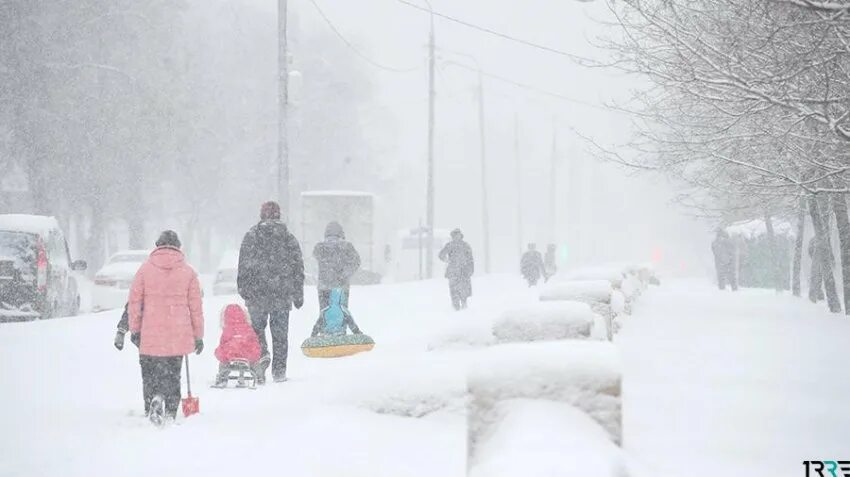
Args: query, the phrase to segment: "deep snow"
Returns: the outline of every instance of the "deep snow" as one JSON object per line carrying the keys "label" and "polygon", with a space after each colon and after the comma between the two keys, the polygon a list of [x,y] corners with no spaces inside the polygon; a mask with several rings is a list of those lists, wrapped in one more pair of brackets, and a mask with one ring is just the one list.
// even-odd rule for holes
{"label": "deep snow", "polygon": [[850,339],[850,318],[831,314],[805,300],[767,290],[720,291],[706,281],[670,281],[642,296],[633,316],[627,318],[617,340],[623,359],[624,444],[630,455],[641,460],[652,471],[649,475],[681,475],[713,477],[724,475],[753,476],[803,476],[802,460],[820,459],[847,460],[850,455],[850,385],[847,350]]}
{"label": "deep snow", "polygon": [[[121,353],[111,347],[119,311],[37,322],[0,325],[0,476],[63,475],[167,476],[254,475],[327,476],[463,476],[467,467],[467,370],[489,373],[484,355],[499,355],[499,345],[428,350],[453,330],[491,325],[504,309],[538,303],[538,290],[529,289],[519,277],[476,277],[471,310],[452,312],[443,280],[352,289],[352,309],[361,327],[377,340],[372,352],[338,360],[306,359],[297,348],[312,328],[317,308],[314,290],[309,290],[304,310],[292,314],[289,382],[255,390],[210,390],[217,363],[212,355],[220,333],[216,318],[227,297],[206,296],[207,348],[200,357],[192,356],[193,391],[200,396],[202,413],[159,432],[141,416],[141,389],[136,349],[128,342]],[[707,282],[666,282],[649,290],[634,304],[634,315],[623,317],[623,328],[613,344],[621,351],[624,449],[631,476],[801,475],[802,459],[846,459],[850,453],[846,344],[850,335],[850,321],[801,300],[767,291],[744,290],[736,294],[716,292]],[[487,453],[513,442],[530,442],[522,436],[501,435]],[[539,416],[549,406],[539,401],[517,415]],[[557,345],[551,343],[508,345],[506,349]],[[529,429],[523,420],[514,420],[511,429]],[[580,340],[581,346],[612,345]],[[528,455],[519,448],[511,456]]]}

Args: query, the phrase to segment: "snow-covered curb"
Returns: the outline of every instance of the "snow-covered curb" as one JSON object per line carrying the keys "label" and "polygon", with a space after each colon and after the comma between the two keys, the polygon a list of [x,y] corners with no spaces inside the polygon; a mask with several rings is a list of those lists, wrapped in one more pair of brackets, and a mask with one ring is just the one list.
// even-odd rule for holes
{"label": "snow-covered curb", "polygon": [[579,409],[568,404],[544,400],[515,399],[500,402],[491,409],[487,420],[493,424],[480,429],[474,454],[469,459],[469,477],[513,477],[522,475],[559,477],[578,476],[613,476],[620,477],[628,475],[622,450],[610,441],[604,429]]}
{"label": "snow-covered curb", "polygon": [[520,398],[545,399],[566,403],[581,409],[604,428],[613,441],[619,443],[621,439],[621,376],[618,352],[612,344],[606,342],[569,340],[564,341],[499,345],[477,351],[468,371],[467,386],[469,397],[469,421],[471,440],[470,445],[474,447],[475,436],[480,435],[481,431],[493,424],[491,412],[499,401]]}

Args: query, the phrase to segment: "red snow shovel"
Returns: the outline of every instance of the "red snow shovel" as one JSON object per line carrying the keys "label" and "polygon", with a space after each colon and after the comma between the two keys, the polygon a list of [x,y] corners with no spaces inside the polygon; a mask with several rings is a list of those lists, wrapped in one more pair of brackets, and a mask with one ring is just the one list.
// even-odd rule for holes
{"label": "red snow shovel", "polygon": [[185,417],[187,417],[199,413],[199,397],[193,397],[191,393],[191,389],[189,369],[189,364],[188,355],[185,356],[187,390],[188,396],[182,399],[182,410]]}

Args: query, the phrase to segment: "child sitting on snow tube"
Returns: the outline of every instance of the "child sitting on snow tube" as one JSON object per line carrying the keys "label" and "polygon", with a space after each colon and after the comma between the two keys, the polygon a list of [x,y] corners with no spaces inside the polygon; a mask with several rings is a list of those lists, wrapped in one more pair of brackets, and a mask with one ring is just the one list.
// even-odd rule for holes
{"label": "child sitting on snow tube", "polygon": [[349,328],[353,334],[360,335],[362,332],[357,325],[348,309],[342,305],[343,290],[339,288],[335,288],[330,291],[329,305],[320,312],[320,316],[313,328],[312,337],[329,335],[334,336],[345,335]]}
{"label": "child sitting on snow tube", "polygon": [[[320,317],[314,327],[311,337],[307,338],[302,345],[302,351],[307,357],[330,358],[349,356],[353,354],[371,350],[375,344],[372,338],[362,333],[356,324],[347,308],[342,305],[343,290],[339,288],[330,289],[329,305],[322,310]],[[351,329],[353,334],[346,334],[347,329]]]}
{"label": "child sitting on snow tube", "polygon": [[261,349],[257,335],[252,327],[249,315],[245,308],[237,304],[229,304],[222,310],[221,319],[222,333],[219,346],[215,349],[215,355],[220,364],[214,387],[226,387],[231,370],[239,370],[239,363],[246,363],[257,378],[257,384],[263,384],[259,378],[263,375],[261,367],[269,361],[261,359]]}

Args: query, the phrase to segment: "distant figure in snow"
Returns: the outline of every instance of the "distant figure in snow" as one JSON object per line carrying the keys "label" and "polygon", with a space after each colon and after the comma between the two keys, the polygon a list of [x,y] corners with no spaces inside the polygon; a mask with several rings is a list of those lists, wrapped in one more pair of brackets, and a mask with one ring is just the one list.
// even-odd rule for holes
{"label": "distant figure in snow", "polygon": [[338,288],[342,290],[341,304],[347,308],[349,303],[350,285],[350,279],[360,267],[361,261],[359,254],[351,243],[346,240],[343,228],[338,222],[333,221],[327,224],[325,231],[325,240],[316,244],[313,251],[313,257],[317,260],[318,268],[317,287],[320,310],[329,307],[331,290]]}
{"label": "distant figure in snow", "polygon": [[547,279],[553,277],[557,272],[556,249],[556,244],[548,244],[545,254],[544,263],[545,275]]}
{"label": "distant figure in snow", "polygon": [[174,231],[165,230],[156,242],[156,248],[137,272],[130,288],[128,310],[131,341],[139,346],[145,401],[145,411],[153,417],[163,413],[165,419],[174,419],[180,402],[180,380],[183,356],[193,352],[200,354],[203,349],[204,322],[201,291],[197,273],[186,263],[178,236]]}
{"label": "distant figure in snow", "polygon": [[[263,357],[269,356],[265,330],[268,324],[271,333],[273,354],[271,364],[274,382],[285,382],[287,368],[289,315],[293,304],[297,310],[304,305],[304,264],[299,242],[281,220],[280,206],[275,202],[266,202],[261,206],[260,221],[245,234],[240,248],[237,278],[238,291],[247,306],[252,324],[260,343]],[[265,384],[265,366],[257,377],[257,384]]]}
{"label": "distant figure in snow", "polygon": [[259,340],[253,328],[248,311],[239,304],[228,304],[222,311],[220,316],[222,332],[219,344],[214,353],[219,362],[219,368],[214,387],[226,387],[231,370],[231,364],[235,361],[245,361],[258,375],[261,358],[261,349]]}
{"label": "distant figure in snow", "polygon": [[[123,350],[126,334],[129,330],[129,303],[126,303],[120,319],[117,325],[117,329],[114,341],[114,345],[119,351]],[[146,415],[149,410],[149,403],[153,397],[152,393],[153,389],[149,386],[143,386],[143,401],[145,404]],[[134,335],[136,336],[131,335],[131,341],[138,349],[140,342],[140,334]]]}
{"label": "distant figure in snow", "polygon": [[735,245],[725,230],[718,229],[715,240],[712,243],[712,249],[714,256],[719,289],[724,290],[728,282],[734,292],[737,290],[737,283],[735,269]]}
{"label": "distant figure in snow", "polygon": [[544,265],[543,257],[537,249],[536,244],[530,243],[527,250],[521,257],[520,269],[522,275],[528,283],[530,287],[536,286],[541,276],[548,278]]}
{"label": "distant figure in snow", "polygon": [[452,240],[443,247],[439,254],[439,259],[447,263],[445,275],[449,282],[449,289],[453,307],[457,310],[467,307],[467,300],[472,294],[471,278],[474,272],[474,260],[471,246],[463,240],[463,235],[460,229],[454,229],[451,233]]}

